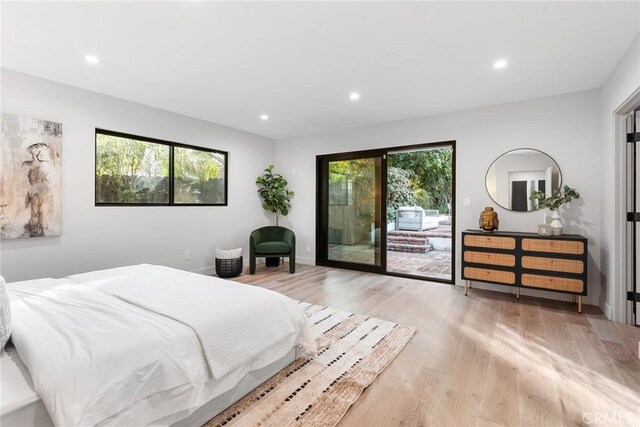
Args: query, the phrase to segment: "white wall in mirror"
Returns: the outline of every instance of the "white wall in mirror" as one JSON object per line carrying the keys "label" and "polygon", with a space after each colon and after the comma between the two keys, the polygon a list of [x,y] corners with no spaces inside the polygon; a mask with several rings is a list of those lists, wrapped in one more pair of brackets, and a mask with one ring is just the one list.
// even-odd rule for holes
{"label": "white wall in mirror", "polygon": [[497,158],[488,169],[486,177],[486,187],[489,194],[494,201],[505,209],[525,212],[535,210],[535,205],[529,198],[533,191],[542,191],[549,196],[559,189],[561,184],[561,172],[555,161],[548,155],[538,150],[532,149],[517,149],[505,153]]}

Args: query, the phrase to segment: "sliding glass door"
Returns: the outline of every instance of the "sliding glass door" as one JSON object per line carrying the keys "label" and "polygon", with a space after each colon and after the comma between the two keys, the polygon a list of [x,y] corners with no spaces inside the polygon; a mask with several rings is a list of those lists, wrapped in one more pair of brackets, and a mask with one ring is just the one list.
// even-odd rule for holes
{"label": "sliding glass door", "polygon": [[453,283],[455,253],[455,142],[447,142],[318,156],[317,161],[317,179],[316,264]]}
{"label": "sliding glass door", "polygon": [[382,169],[383,159],[381,155],[369,155],[364,154],[356,156],[340,155],[324,157],[318,160],[319,184],[319,212],[318,231],[321,236],[317,251],[325,265],[353,268],[369,271],[382,272],[383,262],[381,215],[382,203]]}

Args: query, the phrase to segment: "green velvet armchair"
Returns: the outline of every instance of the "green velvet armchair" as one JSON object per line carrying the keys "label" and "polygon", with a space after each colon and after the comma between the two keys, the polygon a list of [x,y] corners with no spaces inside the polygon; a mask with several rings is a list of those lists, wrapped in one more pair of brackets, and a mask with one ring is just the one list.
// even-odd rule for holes
{"label": "green velvet armchair", "polygon": [[284,227],[276,226],[266,226],[253,231],[250,236],[250,274],[254,274],[256,267],[256,257],[276,258],[283,257],[289,257],[289,269],[290,273],[295,273],[295,236],[294,232]]}

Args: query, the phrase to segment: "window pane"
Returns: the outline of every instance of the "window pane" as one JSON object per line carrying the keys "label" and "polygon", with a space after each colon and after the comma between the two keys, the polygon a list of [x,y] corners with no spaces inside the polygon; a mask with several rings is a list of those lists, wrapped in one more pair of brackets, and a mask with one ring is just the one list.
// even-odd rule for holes
{"label": "window pane", "polygon": [[148,203],[169,204],[169,146],[148,142],[97,133],[96,138],[96,203],[144,204]]}
{"label": "window pane", "polygon": [[225,204],[225,154],[180,147],[174,147],[174,204]]}

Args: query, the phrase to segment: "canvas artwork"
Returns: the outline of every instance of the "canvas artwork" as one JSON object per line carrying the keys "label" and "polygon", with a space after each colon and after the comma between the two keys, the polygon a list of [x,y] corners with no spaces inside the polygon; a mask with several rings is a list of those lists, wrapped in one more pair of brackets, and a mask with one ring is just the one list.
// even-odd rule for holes
{"label": "canvas artwork", "polygon": [[50,236],[61,235],[61,168],[62,124],[53,122],[3,114],[0,144],[0,239],[11,239]]}

